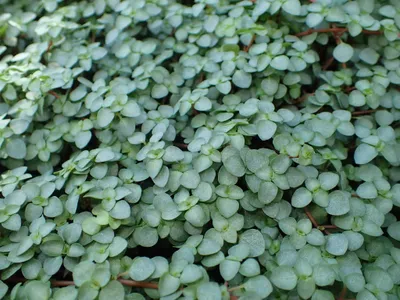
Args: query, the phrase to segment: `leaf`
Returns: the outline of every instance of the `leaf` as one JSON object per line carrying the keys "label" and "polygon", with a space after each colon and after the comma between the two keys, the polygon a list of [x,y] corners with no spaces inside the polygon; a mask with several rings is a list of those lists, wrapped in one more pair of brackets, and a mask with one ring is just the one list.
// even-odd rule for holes
{"label": "leaf", "polygon": [[257,133],[261,140],[263,140],[263,141],[271,139],[274,135],[277,129],[277,125],[273,122],[268,120],[262,120],[258,122],[257,123]]}
{"label": "leaf", "polygon": [[292,197],[292,200],[291,200],[293,207],[300,208],[306,207],[312,200],[312,196],[311,192],[307,189],[303,187],[299,187],[301,188],[296,189]]}
{"label": "leaf", "polygon": [[118,300],[124,300],[125,296],[125,292],[123,286],[119,281],[113,280],[108,283],[105,287],[101,289],[99,296],[99,300],[111,300],[109,299]]}
{"label": "leaf", "polygon": [[289,14],[297,16],[301,14],[301,4],[299,0],[289,0],[282,4],[282,9]]}
{"label": "leaf", "polygon": [[248,245],[250,250],[249,257],[257,257],[263,254],[265,250],[265,243],[264,238],[262,234],[259,230],[253,229],[249,229],[240,235],[239,241],[240,243],[244,243]]}
{"label": "leaf", "polygon": [[337,256],[344,255],[346,252],[348,248],[348,241],[345,235],[341,234],[330,234],[327,238],[326,247],[326,251],[331,254]]}
{"label": "leaf", "polygon": [[184,154],[182,150],[177,147],[173,146],[168,146],[165,150],[165,152],[163,156],[163,160],[167,162],[175,162],[184,159]]}
{"label": "leaf", "polygon": [[198,299],[201,300],[211,300],[209,299],[216,300],[222,300],[221,291],[217,283],[213,282],[206,282],[201,284],[197,287],[196,294]]}
{"label": "leaf", "polygon": [[173,276],[168,273],[165,273],[165,274],[161,276],[159,283],[159,292],[161,297],[164,297],[171,294],[175,292],[179,289],[180,283],[180,279]]}
{"label": "leaf", "polygon": [[354,54],[354,50],[351,45],[341,42],[343,43],[338,44],[333,51],[333,55],[336,60],[342,63],[346,63],[347,62],[352,58]]}
{"label": "leaf", "polygon": [[233,279],[235,277],[239,270],[240,266],[240,262],[231,260],[230,259],[226,259],[220,263],[219,270],[222,277],[225,281],[229,281]]}
{"label": "leaf", "polygon": [[349,202],[350,197],[349,193],[338,190],[330,193],[328,199],[329,199],[329,203],[327,207],[326,206],[326,211],[331,215],[338,216],[343,215],[350,211],[350,200]]}
{"label": "leaf", "polygon": [[366,164],[373,160],[378,154],[378,152],[373,146],[363,143],[356,148],[354,155],[354,159],[357,165],[358,164]]}
{"label": "leaf", "polygon": [[400,241],[400,222],[396,222],[389,225],[388,230],[388,232],[389,236],[398,241]]}
{"label": "leaf", "polygon": [[315,282],[316,285],[321,286],[326,286],[331,285],[335,282],[336,276],[336,274],[329,264],[319,264],[315,266],[314,265],[313,274],[313,278]]}
{"label": "leaf", "polygon": [[195,282],[199,280],[203,277],[203,274],[200,267],[196,265],[192,264],[190,264],[185,267],[184,268],[181,274],[180,279],[181,283],[187,285]]}
{"label": "leaf", "polygon": [[6,149],[7,153],[11,158],[18,159],[22,159],[26,156],[27,152],[27,149],[25,143],[22,139],[18,138],[13,138],[15,139],[12,139],[6,143]]}
{"label": "leaf", "polygon": [[371,48],[365,48],[360,52],[359,57],[360,59],[365,62],[371,65],[375,65],[377,63],[380,56],[378,52]]}
{"label": "leaf", "polygon": [[78,294],[78,290],[73,286],[68,286],[56,290],[53,295],[54,300],[73,300],[77,299]]}
{"label": "leaf", "polygon": [[345,275],[344,282],[345,284],[350,291],[357,293],[363,290],[365,285],[365,280],[363,275],[358,273],[353,273],[346,276]]}
{"label": "leaf", "polygon": [[271,276],[271,280],[274,285],[279,288],[285,290],[291,290],[295,288],[297,284],[297,276],[292,268],[288,266],[281,266],[274,269],[273,270]]}
{"label": "leaf", "polygon": [[50,286],[50,282],[45,283],[40,281],[31,281],[26,284],[24,290],[27,296],[27,300],[47,300],[50,298],[51,292]]}
{"label": "leaf", "polygon": [[240,70],[236,70],[234,74],[233,73],[232,81],[237,87],[242,88],[249,88],[251,84],[252,80],[252,78],[251,74],[244,72],[246,71]]}
{"label": "leaf", "polygon": [[274,69],[282,71],[287,69],[289,65],[290,61],[288,57],[284,55],[280,55],[273,58],[270,64]]}
{"label": "leaf", "polygon": [[78,265],[77,264],[73,270],[73,280],[75,285],[79,287],[80,286],[82,286],[85,282],[89,282],[91,279],[93,273],[94,273],[96,266],[93,262],[89,261],[82,261],[84,262],[80,262]]}
{"label": "leaf", "polygon": [[6,294],[8,290],[8,286],[2,281],[0,281],[0,299],[2,299]]}
{"label": "leaf", "polygon": [[153,274],[155,270],[155,266],[153,261],[150,259],[146,257],[136,257],[133,261],[131,266],[129,269],[129,276],[134,280],[139,281],[143,281],[147,279]]}
{"label": "leaf", "polygon": [[244,288],[246,292],[253,292],[257,294],[260,298],[264,299],[266,298],[272,293],[273,289],[272,285],[269,280],[264,276],[260,275],[248,279],[244,284],[243,287]]}

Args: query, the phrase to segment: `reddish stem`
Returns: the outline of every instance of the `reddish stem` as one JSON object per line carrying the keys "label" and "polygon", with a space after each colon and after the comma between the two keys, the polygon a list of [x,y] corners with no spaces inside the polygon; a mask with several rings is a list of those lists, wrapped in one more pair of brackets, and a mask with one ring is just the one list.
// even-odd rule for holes
{"label": "reddish stem", "polygon": [[[346,28],[329,28],[325,29],[309,29],[303,32],[297,33],[296,36],[299,37],[306,36],[316,32],[319,33],[339,32],[342,33],[346,32],[349,30]],[[367,30],[363,30],[361,31],[365,34],[374,35],[380,35],[383,33],[380,31],[373,31]]]}
{"label": "reddish stem", "polygon": [[246,45],[243,49],[244,52],[248,52],[250,48],[253,44],[256,38],[256,35],[253,35],[252,38],[247,46]]}
{"label": "reddish stem", "polygon": [[355,116],[370,114],[373,113],[379,110],[380,109],[374,109],[370,110],[358,111],[352,112],[352,115]]}
{"label": "reddish stem", "polygon": [[307,93],[305,94],[291,103],[296,104],[298,104],[303,102],[310,96],[312,96],[316,94],[314,93]]}
{"label": "reddish stem", "polygon": [[61,97],[55,92],[51,90],[47,92],[52,95],[58,99]]}
{"label": "reddish stem", "polygon": [[334,57],[330,57],[332,58],[329,58],[325,64],[324,64],[322,68],[323,70],[327,70],[331,65],[334,61]]}
{"label": "reddish stem", "polygon": [[151,289],[158,289],[158,284],[149,282],[139,282],[131,280],[122,279],[118,279],[118,281],[122,284],[127,286],[144,288]]}
{"label": "reddish stem", "polygon": [[343,286],[343,288],[340,294],[338,299],[336,300],[345,300],[345,297],[347,293],[347,287],[345,286]]}
{"label": "reddish stem", "polygon": [[186,150],[188,146],[187,144],[179,143],[177,143],[173,144],[179,148]]}

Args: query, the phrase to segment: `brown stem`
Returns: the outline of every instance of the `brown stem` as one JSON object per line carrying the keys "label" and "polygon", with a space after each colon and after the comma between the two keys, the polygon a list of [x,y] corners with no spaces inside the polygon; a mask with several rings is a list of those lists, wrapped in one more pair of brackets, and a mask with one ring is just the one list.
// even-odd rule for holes
{"label": "brown stem", "polygon": [[352,116],[356,116],[370,114],[380,110],[381,109],[374,109],[370,110],[358,111],[352,112]]}
{"label": "brown stem", "polygon": [[51,283],[52,286],[57,287],[62,287],[74,285],[74,282],[73,281],[59,280],[61,281],[57,280],[52,280]]}
{"label": "brown stem", "polygon": [[151,289],[158,289],[158,284],[149,282],[139,282],[131,280],[122,279],[118,279],[118,281],[122,284],[127,286],[144,288]]}
{"label": "brown stem", "polygon": [[323,70],[327,70],[331,65],[334,61],[334,57],[330,57],[332,58],[329,58],[325,64],[324,64],[322,68]]}
{"label": "brown stem", "polygon": [[173,144],[179,148],[186,150],[188,146],[187,144],[179,143],[177,143]]}
{"label": "brown stem", "polygon": [[244,52],[248,52],[250,48],[253,44],[255,40],[256,36],[257,35],[253,35],[252,38],[247,46],[246,45],[243,49]]}
{"label": "brown stem", "polygon": [[47,92],[52,95],[58,99],[61,97],[55,92],[51,90]]}
{"label": "brown stem", "polygon": [[335,229],[339,228],[335,225],[320,225],[320,227],[322,227],[326,229]]}
{"label": "brown stem", "polygon": [[321,228],[318,223],[312,215],[310,211],[309,211],[307,207],[305,207],[304,210],[307,216],[310,220],[312,224],[313,224],[315,228],[320,229],[322,229],[323,232],[325,232],[325,234],[329,235],[330,233],[329,231],[324,228]]}
{"label": "brown stem", "polygon": [[[297,33],[296,36],[299,37],[306,36],[316,32],[319,33],[327,33],[338,32],[343,33],[348,31],[348,28],[328,28],[324,29],[309,29],[303,32]],[[374,35],[380,35],[383,33],[380,31],[373,31],[367,30],[363,30],[361,31],[365,34]]]}
{"label": "brown stem", "polygon": [[298,104],[303,102],[310,96],[312,96],[316,94],[314,93],[307,93],[305,94],[299,98],[293,101],[292,103],[294,104]]}
{"label": "brown stem", "polygon": [[318,228],[319,226],[317,222],[314,217],[313,217],[311,213],[308,209],[309,208],[304,208],[305,212],[307,216],[310,220],[314,226],[314,227]]}
{"label": "brown stem", "polygon": [[343,286],[343,288],[340,294],[339,293],[339,298],[336,300],[345,300],[345,297],[347,293],[347,287],[345,286]]}
{"label": "brown stem", "polygon": [[52,46],[53,46],[53,41],[50,41],[46,50],[46,52],[49,52],[50,51]]}

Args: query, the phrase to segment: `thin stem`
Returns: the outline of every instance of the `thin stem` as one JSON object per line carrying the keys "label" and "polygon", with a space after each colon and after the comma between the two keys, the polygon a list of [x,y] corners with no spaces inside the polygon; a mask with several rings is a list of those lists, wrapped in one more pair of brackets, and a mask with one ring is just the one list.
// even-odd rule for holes
{"label": "thin stem", "polygon": [[51,283],[52,286],[57,287],[62,287],[74,285],[74,282],[73,281],[59,280],[61,281],[57,280],[52,280]]}
{"label": "thin stem", "polygon": [[51,90],[47,92],[51,95],[52,95],[58,99],[61,97],[55,92]]}
{"label": "thin stem", "polygon": [[239,290],[243,288],[243,285],[238,285],[240,286],[236,286],[228,289],[228,292],[233,292],[231,291]]}
{"label": "thin stem", "polygon": [[188,146],[188,145],[181,143],[175,143],[174,145],[178,147],[179,148],[186,150]]}
{"label": "thin stem", "polygon": [[303,102],[310,96],[312,96],[316,94],[314,93],[307,93],[305,94],[291,103],[296,104],[298,104]]}
{"label": "thin stem", "polygon": [[330,232],[324,228],[321,228],[321,227],[312,215],[310,211],[309,211],[307,207],[305,207],[304,210],[307,216],[310,220],[311,222],[314,226],[316,228],[322,231],[329,236]]}
{"label": "thin stem", "polygon": [[320,225],[320,227],[327,229],[335,229],[339,228],[335,225],[331,225],[333,224],[329,225]]}
{"label": "thin stem", "polygon": [[125,272],[121,272],[123,273],[118,274],[117,278],[119,278],[127,275],[130,273],[127,271]]}
{"label": "thin stem", "polygon": [[243,50],[244,52],[248,52],[250,48],[253,44],[256,38],[256,35],[253,35],[252,38],[247,46],[245,46]]}
{"label": "thin stem", "polygon": [[151,289],[158,289],[158,284],[149,282],[139,282],[131,280],[122,279],[118,279],[118,281],[122,284],[127,286],[144,288]]}
{"label": "thin stem", "polygon": [[324,64],[322,68],[323,70],[327,70],[331,65],[334,61],[334,57],[330,57],[332,58],[329,58],[325,64]]}
{"label": "thin stem", "polygon": [[[348,28],[328,28],[324,29],[309,29],[303,32],[297,33],[296,36],[299,37],[306,36],[316,32],[317,33],[327,33],[338,32],[343,33],[348,31]],[[374,31],[366,30],[362,30],[362,33],[372,35],[380,35],[383,33],[380,31]]]}
{"label": "thin stem", "polygon": [[352,112],[352,116],[356,116],[370,114],[378,111],[381,109],[374,109],[370,110],[358,111]]}
{"label": "thin stem", "polygon": [[308,209],[309,208],[306,208],[304,209],[307,216],[310,220],[314,226],[314,227],[318,228],[319,226],[317,222],[314,217],[313,217],[311,213]]}
{"label": "thin stem", "polygon": [[336,300],[345,300],[345,297],[347,293],[347,287],[344,285],[343,284],[343,288],[340,294],[338,299]]}

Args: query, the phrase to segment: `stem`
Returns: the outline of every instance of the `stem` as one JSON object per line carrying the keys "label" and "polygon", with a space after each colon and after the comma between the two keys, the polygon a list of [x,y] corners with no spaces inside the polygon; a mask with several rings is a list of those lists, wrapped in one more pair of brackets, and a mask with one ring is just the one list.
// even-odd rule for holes
{"label": "stem", "polygon": [[336,300],[345,300],[345,297],[347,293],[347,287],[343,285],[343,288],[340,294],[338,299]]}
{"label": "stem", "polygon": [[360,111],[352,112],[352,116],[364,115],[373,113],[380,110],[381,109],[371,109],[373,110],[368,110]]}
{"label": "stem", "polygon": [[310,220],[311,222],[314,226],[316,228],[322,231],[329,236],[330,232],[324,228],[321,228],[321,227],[312,215],[310,211],[309,211],[307,207],[305,207],[304,210],[307,216]]}
{"label": "stem", "polygon": [[312,215],[310,211],[306,208],[304,209],[307,216],[310,220],[314,226],[314,227],[318,228],[319,226],[317,222],[313,216]]}
{"label": "stem", "polygon": [[245,46],[243,50],[244,52],[248,52],[250,48],[253,44],[255,40],[256,36],[257,35],[253,35],[252,38],[247,46]]}
{"label": "stem", "polygon": [[336,229],[339,228],[335,225],[321,225],[320,227],[327,229]]}
{"label": "stem", "polygon": [[127,286],[144,288],[151,289],[158,289],[158,284],[149,282],[139,282],[131,280],[122,279],[118,279],[118,281],[122,284]]}
{"label": "stem", "polygon": [[[131,280],[121,279],[116,279],[122,284],[128,286],[141,288],[154,289],[158,289],[158,285],[157,283],[147,282],[140,282]],[[51,280],[51,285],[55,287],[63,287],[68,286],[75,285],[73,281],[65,280]],[[24,278],[14,277],[12,277],[6,280],[6,281],[14,283],[24,282],[28,281]]]}
{"label": "stem", "polygon": [[[306,36],[316,32],[319,33],[332,33],[336,32],[343,33],[348,31],[348,28],[328,28],[324,29],[309,29],[303,32],[297,33],[296,36],[299,37]],[[372,35],[380,35],[383,33],[380,31],[374,31],[366,30],[362,30],[362,33]]]}
{"label": "stem", "polygon": [[236,286],[228,289],[228,292],[233,292],[231,291],[239,290],[243,288],[243,285],[238,285],[240,286]]}
{"label": "stem", "polygon": [[312,96],[316,94],[314,93],[307,93],[305,94],[291,103],[296,104],[298,104],[303,102],[310,96]]}
{"label": "stem", "polygon": [[51,90],[47,92],[49,93],[49,94],[57,98],[58,99],[61,97],[55,92]]}
{"label": "stem", "polygon": [[178,147],[179,148],[186,150],[188,146],[188,145],[181,143],[175,143],[174,145]]}
{"label": "stem", "polygon": [[74,285],[74,282],[73,281],[59,280],[61,281],[56,280],[52,280],[51,283],[52,286],[58,287],[62,287]]}
{"label": "stem", "polygon": [[323,70],[327,70],[334,61],[334,57],[330,57],[332,58],[329,58],[325,64],[324,64],[322,68]]}
{"label": "stem", "polygon": [[130,273],[127,271],[125,272],[121,272],[123,273],[118,274],[117,278],[119,279],[119,278],[127,275]]}

